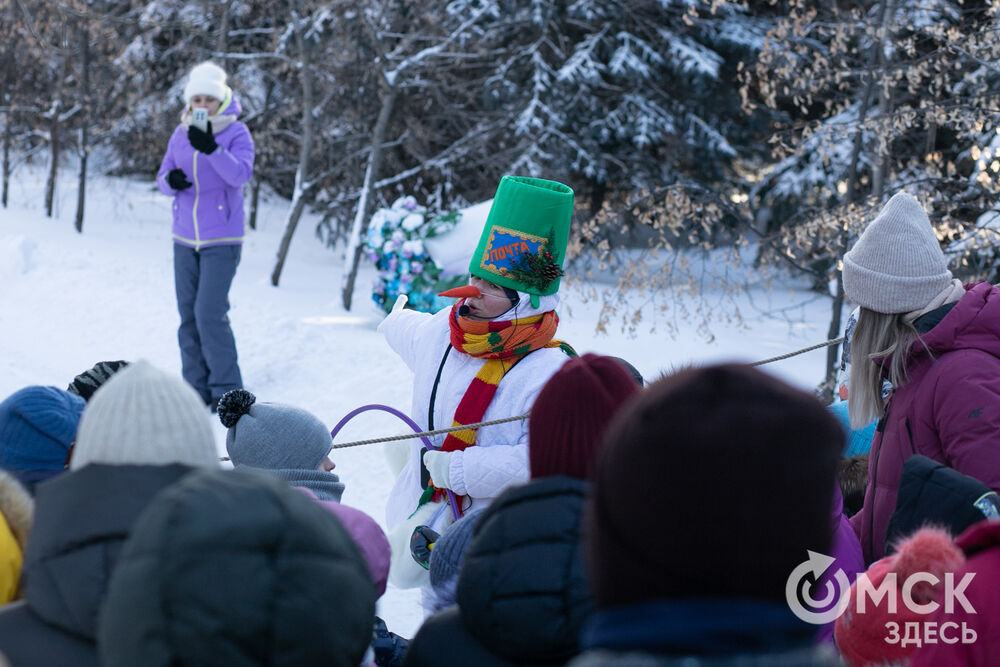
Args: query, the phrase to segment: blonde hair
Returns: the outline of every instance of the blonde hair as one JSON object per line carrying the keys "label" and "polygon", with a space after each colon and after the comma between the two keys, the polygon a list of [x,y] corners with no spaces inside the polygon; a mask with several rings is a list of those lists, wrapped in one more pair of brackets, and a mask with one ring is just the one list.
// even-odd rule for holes
{"label": "blonde hair", "polygon": [[851,341],[851,367],[848,393],[849,399],[848,412],[852,428],[861,428],[884,415],[885,408],[882,396],[883,371],[887,370],[887,379],[895,389],[901,386],[908,380],[907,362],[912,346],[922,339],[912,323],[905,320],[903,314],[883,314],[861,307]]}

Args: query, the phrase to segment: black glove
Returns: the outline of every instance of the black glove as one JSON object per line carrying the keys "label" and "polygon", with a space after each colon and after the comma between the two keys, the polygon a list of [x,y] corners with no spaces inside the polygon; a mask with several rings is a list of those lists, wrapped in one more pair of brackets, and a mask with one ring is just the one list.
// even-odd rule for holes
{"label": "black glove", "polygon": [[218,146],[214,138],[210,120],[207,124],[207,130],[203,131],[194,125],[190,125],[188,129],[188,136],[190,144],[198,151],[207,154],[211,154]]}
{"label": "black glove", "polygon": [[167,177],[167,181],[171,188],[175,190],[183,190],[192,186],[193,184],[187,180],[186,176],[183,170],[179,168],[175,168],[168,173]]}
{"label": "black glove", "polygon": [[374,654],[374,659],[376,667],[398,667],[402,664],[404,656],[408,647],[408,640],[394,633],[388,631],[385,622],[376,615],[373,630],[373,638],[370,646]]}
{"label": "black glove", "polygon": [[411,535],[410,544],[411,555],[416,562],[425,569],[429,569],[429,564],[431,553],[435,543],[439,537],[438,533],[426,525],[420,525],[416,527]]}
{"label": "black glove", "polygon": [[123,360],[114,361],[100,361],[91,368],[76,376],[66,390],[81,397],[86,401],[89,401],[94,392],[115,373],[129,363]]}

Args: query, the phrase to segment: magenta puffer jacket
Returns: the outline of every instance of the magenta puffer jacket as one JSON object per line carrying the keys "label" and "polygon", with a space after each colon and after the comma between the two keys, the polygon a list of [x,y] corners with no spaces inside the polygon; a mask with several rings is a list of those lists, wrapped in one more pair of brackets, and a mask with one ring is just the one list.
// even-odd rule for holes
{"label": "magenta puffer jacket", "polygon": [[884,543],[890,518],[895,506],[903,464],[913,454],[922,454],[981,481],[995,491],[1000,491],[1000,290],[985,282],[966,287],[967,292],[936,326],[921,336],[930,353],[919,343],[913,346],[908,362],[909,379],[889,397],[884,422],[876,432],[869,457],[869,478],[862,510],[850,520],[860,539],[866,563],[870,564],[885,556]]}
{"label": "magenta puffer jacket", "polygon": [[[157,184],[161,192],[174,198],[172,235],[175,243],[198,249],[209,246],[241,244],[244,237],[244,215],[242,187],[251,177],[254,163],[254,144],[246,124],[234,119],[228,126],[213,135],[219,147],[209,155],[196,151],[189,143],[186,126],[181,124],[173,132],[157,175]],[[179,191],[170,187],[166,175],[175,168],[181,168],[193,186]],[[239,117],[241,107],[234,94],[218,114]]]}

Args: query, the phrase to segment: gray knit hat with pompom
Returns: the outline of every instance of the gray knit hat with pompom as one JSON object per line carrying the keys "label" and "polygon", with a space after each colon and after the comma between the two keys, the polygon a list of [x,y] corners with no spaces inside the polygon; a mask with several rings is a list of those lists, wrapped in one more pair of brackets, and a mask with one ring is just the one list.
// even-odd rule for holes
{"label": "gray knit hat with pompom", "polygon": [[254,394],[242,389],[237,389],[226,393],[219,401],[218,412],[221,422],[228,428],[226,447],[233,466],[248,466],[273,470],[288,469],[304,469],[315,470],[331,450],[332,442],[330,431],[317,417],[302,409],[289,405],[274,403],[257,403]]}

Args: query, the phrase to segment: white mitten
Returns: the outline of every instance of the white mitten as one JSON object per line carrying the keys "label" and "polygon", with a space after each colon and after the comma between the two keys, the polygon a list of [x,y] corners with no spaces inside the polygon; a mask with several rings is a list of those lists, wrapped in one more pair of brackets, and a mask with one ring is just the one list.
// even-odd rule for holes
{"label": "white mitten", "polygon": [[429,473],[434,486],[440,489],[450,489],[450,465],[452,452],[428,451],[423,454],[423,461]]}
{"label": "white mitten", "polygon": [[408,301],[408,296],[405,294],[399,294],[389,314],[380,323],[376,329],[377,332],[380,332],[387,319],[398,312],[403,309]]}
{"label": "white mitten", "polygon": [[431,525],[439,532],[444,531],[443,521],[451,518],[451,509],[442,501],[428,502],[415,511],[413,515],[388,532],[387,536],[391,551],[391,557],[388,581],[395,587],[405,589],[429,586],[429,572],[415,561],[410,550],[410,538],[415,528],[420,525]]}

